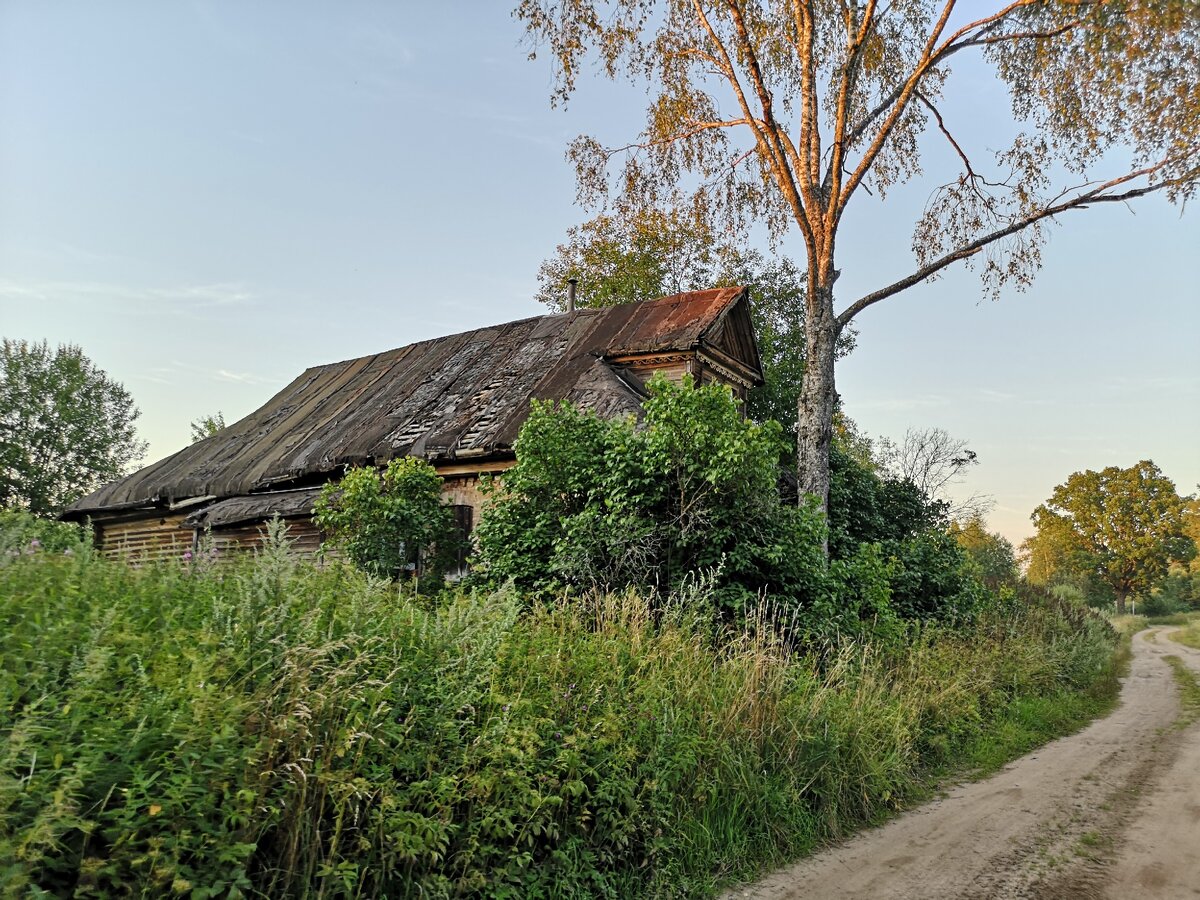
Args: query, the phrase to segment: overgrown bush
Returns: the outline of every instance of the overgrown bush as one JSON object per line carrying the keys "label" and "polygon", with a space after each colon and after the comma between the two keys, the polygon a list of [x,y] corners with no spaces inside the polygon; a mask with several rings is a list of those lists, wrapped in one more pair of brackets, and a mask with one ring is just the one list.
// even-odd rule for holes
{"label": "overgrown bush", "polygon": [[78,545],[86,539],[85,529],[81,526],[34,515],[23,508],[0,508],[0,557],[8,557],[39,551],[61,553],[67,550],[74,552]]}
{"label": "overgrown bush", "polygon": [[882,476],[865,461],[835,444],[831,451],[831,485],[829,503],[829,546],[832,559],[848,561],[860,556],[865,545],[877,544],[881,558],[888,562],[887,578],[891,607],[898,616],[911,619],[932,619],[954,622],[974,616],[990,598],[980,578],[981,573],[951,532],[945,503],[928,499],[912,481]]}
{"label": "overgrown bush", "polygon": [[745,419],[726,387],[714,383],[694,389],[688,377],[681,387],[658,377],[650,381],[643,422],[605,420],[567,404],[536,403],[515,444],[517,462],[494,487],[478,531],[478,570],[494,584],[512,578],[520,588],[547,593],[563,588],[618,590],[631,587],[666,595],[699,573],[715,573],[715,598],[724,612],[743,612],[755,597],[767,592],[778,601],[810,606],[826,594],[828,588],[820,545],[824,526],[817,512],[780,503],[776,481],[782,438],[778,423],[756,424]]}
{"label": "overgrown bush", "polygon": [[23,556],[0,569],[0,881],[12,896],[127,897],[614,897],[703,895],[877,816],[923,790],[922,773],[950,762],[991,764],[1071,726],[1097,709],[1113,642],[1110,630],[1091,615],[1046,600],[983,614],[971,627],[911,626],[905,642],[841,645],[819,660],[789,651],[768,619],[751,620],[716,644],[700,598],[664,598],[653,608],[633,593],[597,595],[528,610],[517,594],[458,595],[435,608],[337,564],[320,569],[294,559],[276,535],[261,557],[203,571],[181,565],[130,567],[88,554]]}
{"label": "overgrown bush", "polygon": [[1194,572],[1174,572],[1168,575],[1145,602],[1143,609],[1147,615],[1163,615],[1179,612],[1184,612],[1200,608],[1200,571]]}
{"label": "overgrown bush", "polygon": [[324,485],[314,507],[314,522],[330,536],[332,543],[365,572],[376,576],[394,579],[404,575],[420,573],[436,584],[457,549],[451,510],[441,502],[442,480],[433,467],[423,460],[407,456],[392,459],[382,471],[372,467],[350,468],[341,480]]}

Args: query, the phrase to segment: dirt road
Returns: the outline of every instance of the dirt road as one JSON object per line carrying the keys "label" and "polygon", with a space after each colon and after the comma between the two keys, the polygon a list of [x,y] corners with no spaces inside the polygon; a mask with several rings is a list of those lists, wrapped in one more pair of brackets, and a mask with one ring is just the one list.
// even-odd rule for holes
{"label": "dirt road", "polygon": [[779,900],[786,898],[1059,898],[1200,898],[1200,722],[1183,729],[1176,726],[1180,710],[1178,691],[1165,655],[1178,656],[1200,674],[1200,653],[1166,639],[1170,628],[1154,628],[1134,636],[1132,665],[1116,711],[1079,733],[1054,742],[1013,763],[988,780],[954,787],[941,798],[750,886],[733,889],[725,897]]}

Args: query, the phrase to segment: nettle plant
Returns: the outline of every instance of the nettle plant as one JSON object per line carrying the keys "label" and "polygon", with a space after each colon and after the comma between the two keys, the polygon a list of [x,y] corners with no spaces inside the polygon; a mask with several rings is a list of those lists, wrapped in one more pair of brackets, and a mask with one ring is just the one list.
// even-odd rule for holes
{"label": "nettle plant", "polygon": [[371,575],[394,579],[413,574],[439,579],[457,548],[452,513],[441,501],[442,480],[433,467],[422,459],[401,457],[390,461],[382,471],[372,467],[355,467],[348,470],[341,481],[325,485],[314,506],[314,521],[330,538],[330,542],[360,568]]}

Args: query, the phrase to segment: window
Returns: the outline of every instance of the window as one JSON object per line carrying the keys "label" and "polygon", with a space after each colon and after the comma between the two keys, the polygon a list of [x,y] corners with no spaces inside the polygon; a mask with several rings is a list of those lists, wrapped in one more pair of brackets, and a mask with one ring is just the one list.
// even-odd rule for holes
{"label": "window", "polygon": [[472,506],[464,504],[456,504],[451,507],[454,521],[454,530],[457,545],[455,561],[450,567],[447,573],[449,579],[454,580],[464,577],[469,571],[469,565],[468,560],[473,547],[471,536],[473,529],[473,522],[474,510]]}

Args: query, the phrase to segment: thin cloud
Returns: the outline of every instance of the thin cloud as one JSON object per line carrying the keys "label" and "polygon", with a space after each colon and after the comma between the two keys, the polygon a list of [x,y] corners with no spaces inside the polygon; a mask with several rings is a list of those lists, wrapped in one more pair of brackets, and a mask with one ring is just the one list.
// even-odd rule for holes
{"label": "thin cloud", "polygon": [[74,281],[30,281],[0,280],[0,300],[57,304],[68,303],[111,304],[117,307],[114,311],[142,315],[150,313],[191,316],[210,309],[252,304],[257,296],[248,286],[239,282],[226,282],[158,287],[140,287],[104,282]]}
{"label": "thin cloud", "polygon": [[857,402],[854,405],[856,409],[864,409],[894,411],[902,411],[918,409],[944,407],[950,405],[950,399],[942,395],[930,394],[892,398],[887,398]]}
{"label": "thin cloud", "polygon": [[241,373],[233,372],[223,369],[219,369],[212,373],[217,380],[253,385],[259,385],[272,383],[276,380],[252,373]]}
{"label": "thin cloud", "polygon": [[282,379],[257,373],[233,371],[222,367],[214,368],[193,365],[176,361],[169,365],[152,367],[139,373],[135,376],[141,380],[164,385],[173,385],[193,382],[198,378],[216,382],[231,383],[254,386],[279,384]]}

